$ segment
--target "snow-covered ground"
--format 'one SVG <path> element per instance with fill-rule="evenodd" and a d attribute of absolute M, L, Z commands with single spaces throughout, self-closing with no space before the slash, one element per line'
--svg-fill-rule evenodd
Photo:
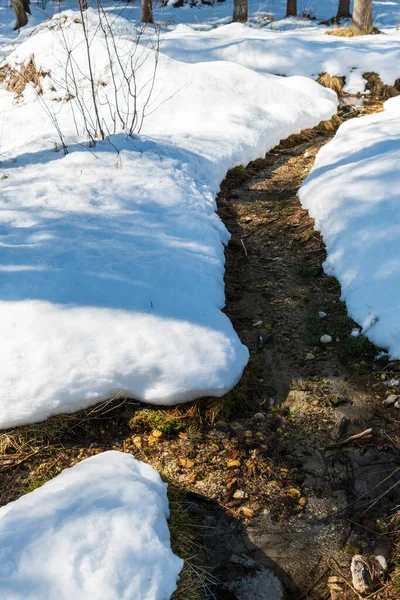
<path fill-rule="evenodd" d="M 399 209 L 400 169 L 400 99 L 394 98 L 385 103 L 384 112 L 349 121 L 341 126 L 334 139 L 319 152 L 313 169 L 300 190 L 300 199 L 304 207 L 308 209 L 322 235 L 327 248 L 328 257 L 325 263 L 325 271 L 338 279 L 342 288 L 342 298 L 346 303 L 350 316 L 363 327 L 363 333 L 378 345 L 388 349 L 392 358 L 400 359 L 400 213 Z"/>
<path fill-rule="evenodd" d="M 43 486 L 0 509 L 0 596 L 1 600 L 69 600 L 73 598 L 89 600 L 168 600 L 176 588 L 176 584 L 183 562 L 171 552 L 167 520 L 169 513 L 166 485 L 155 470 L 127 454 L 111 451 L 90 458 L 65 471 Z"/>
<path fill-rule="evenodd" d="M 86 106 L 91 105 L 91 90 L 81 24 L 72 11 L 60 20 L 42 25 L 10 54 L 6 62 L 17 69 L 34 54 L 36 66 L 48 74 L 42 78 L 43 95 L 28 86 L 19 102 L 6 90 L 0 90 L 0 141 L 3 160 L 0 169 L 0 295 L 1 299 L 0 344 L 1 368 L 0 425 L 4 427 L 42 419 L 54 413 L 77 410 L 119 390 L 150 403 L 171 404 L 206 395 L 222 396 L 237 382 L 248 359 L 248 350 L 241 344 L 228 318 L 221 311 L 224 305 L 224 243 L 228 242 L 228 233 L 215 213 L 215 196 L 227 170 L 263 155 L 283 138 L 330 117 L 336 110 L 337 96 L 309 79 L 264 76 L 234 63 L 213 62 L 190 65 L 160 55 L 154 89 L 141 135 L 130 138 L 121 132 L 89 149 L 85 145 L 84 129 L 78 99 Z M 105 41 L 94 10 L 87 13 L 100 118 L 106 131 L 112 129 L 116 114 L 128 115 L 125 81 L 117 68 L 114 74 L 119 92 L 116 100 Z M 144 106 L 156 56 L 150 48 L 138 46 L 138 58 L 145 57 L 144 66 L 136 71 L 139 115 Z M 128 56 L 135 40 L 135 27 L 120 17 L 114 24 L 120 56 Z M 65 86 L 66 47 L 78 78 L 77 88 Z M 54 144 L 59 143 L 54 125 L 55 120 L 67 141 L 69 154 L 54 151 Z M 78 89 L 78 98 L 68 97 Z"/>
<path fill-rule="evenodd" d="M 327 28 L 321 27 L 274 31 L 252 27 L 242 24 L 233 23 L 206 31 L 199 31 L 187 25 L 179 25 L 172 31 L 162 36 L 161 44 L 162 52 L 178 60 L 194 63 L 205 61 L 222 60 L 234 62 L 252 69 L 261 74 L 272 74 L 289 76 L 300 75 L 316 79 L 324 72 L 332 76 L 346 76 L 344 91 L 351 94 L 364 92 L 366 81 L 362 76 L 366 72 L 377 72 L 385 84 L 392 85 L 400 76 L 400 31 L 395 28 L 386 30 L 383 34 L 349 38 L 324 35 Z"/>

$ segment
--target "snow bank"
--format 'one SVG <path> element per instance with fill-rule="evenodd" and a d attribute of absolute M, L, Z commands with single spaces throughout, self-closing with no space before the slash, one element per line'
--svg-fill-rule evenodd
<path fill-rule="evenodd" d="M 336 276 L 342 287 L 342 298 L 346 303 L 350 316 L 363 327 L 363 333 L 378 345 L 388 349 L 392 358 L 400 359 L 400 168 L 400 100 L 396 97 L 385 104 L 385 112 L 349 121 L 341 126 L 334 139 L 319 152 L 313 169 L 298 193 L 303 206 L 308 209 L 324 239 L 328 255 L 324 268 L 327 273 Z"/>
<path fill-rule="evenodd" d="M 131 138 L 117 133 L 91 150 L 74 141 L 74 127 L 80 114 L 71 115 L 71 101 L 56 101 L 63 62 L 58 33 L 46 25 L 9 55 L 9 65 L 30 59 L 34 48 L 36 65 L 50 74 L 40 97 L 29 87 L 18 104 L 10 93 L 2 90 L 2 149 L 9 158 L 0 167 L 0 317 L 0 427 L 6 427 L 43 419 L 54 413 L 78 410 L 118 391 L 150 403 L 171 404 L 207 395 L 223 396 L 238 380 L 248 359 L 248 350 L 240 342 L 228 318 L 220 311 L 224 306 L 224 247 L 230 236 L 215 213 L 215 196 L 228 168 L 263 155 L 281 139 L 330 117 L 336 110 L 336 94 L 304 78 L 265 77 L 233 63 L 187 65 L 160 55 L 151 113 L 145 120 L 142 135 Z M 95 80 L 109 81 L 107 55 L 97 26 Z M 80 70 L 86 69 L 80 30 L 73 13 L 68 16 L 69 29 Z M 51 120 L 46 115 L 53 110 L 69 144 L 69 155 L 54 151 L 53 145 L 57 140 Z M 101 120 L 111 127 L 109 107 L 114 100 L 111 85 L 101 86 Z M 126 50 L 133 43 L 132 27 L 121 19 L 119 45 Z M 89 85 L 82 76 L 81 89 L 90 103 Z M 138 75 L 137 82 L 150 80 L 145 68 Z M 149 50 L 150 74 L 154 58 Z M 89 11 L 89 25 L 95 16 Z"/>
<path fill-rule="evenodd" d="M 361 75 L 366 72 L 377 72 L 385 85 L 392 85 L 400 76 L 400 32 L 396 29 L 388 30 L 382 34 L 349 38 L 324 35 L 328 28 L 319 27 L 288 31 L 259 29 L 244 24 L 234 23 L 206 31 L 197 31 L 186 25 L 178 25 L 175 30 L 162 36 L 162 51 L 173 58 L 183 61 L 193 63 L 222 60 L 235 62 L 263 74 L 268 73 L 287 76 L 300 75 L 317 79 L 321 73 L 326 72 L 332 76 L 346 76 L 346 81 L 344 91 L 350 93 L 364 92 L 366 82 Z"/>
<path fill-rule="evenodd" d="M 65 471 L 48 483 L 0 509 L 0 598 L 7 600 L 70 600 L 75 597 L 90 600 L 167 600 L 174 592 L 183 561 L 173 554 L 170 547 L 170 538 L 166 519 L 169 515 L 166 487 L 158 473 L 148 465 L 134 459 L 131 455 L 110 451 L 90 458 Z"/>

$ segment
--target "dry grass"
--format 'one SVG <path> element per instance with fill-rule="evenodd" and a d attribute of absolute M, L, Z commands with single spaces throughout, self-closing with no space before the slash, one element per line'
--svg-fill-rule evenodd
<path fill-rule="evenodd" d="M 353 37 L 363 35 L 371 35 L 380 34 L 380 31 L 375 27 L 371 27 L 370 29 L 363 31 L 358 31 L 350 26 L 351 27 L 336 28 L 326 31 L 325 34 L 334 36 L 343 37 Z"/>
<path fill-rule="evenodd" d="M 171 539 L 171 546 L 174 553 L 184 560 L 184 565 L 179 577 L 178 588 L 170 600 L 205 600 L 210 597 L 210 588 L 216 581 L 210 572 L 204 569 L 200 555 L 203 551 L 197 529 L 191 518 L 190 514 L 184 494 L 177 488 L 169 483 L 168 492 L 170 511 L 170 517 L 168 522 Z"/>
<path fill-rule="evenodd" d="M 9 65 L 0 66 L 0 85 L 4 86 L 6 90 L 14 94 L 17 99 L 21 97 L 27 84 L 32 84 L 36 89 L 38 93 L 43 94 L 41 83 L 42 78 L 50 74 L 37 68 L 33 56 L 32 56 L 27 63 L 20 65 L 19 69 L 14 68 Z"/>
<path fill-rule="evenodd" d="M 338 96 L 342 95 L 344 84 L 345 86 L 345 77 L 339 76 L 332 76 L 325 72 L 318 77 L 317 82 L 324 87 L 334 90 Z"/>
<path fill-rule="evenodd" d="M 323 135 L 327 133 L 336 131 L 338 129 L 342 122 L 338 115 L 334 115 L 330 120 L 322 121 L 315 127 L 311 129 L 304 129 L 298 134 L 293 134 L 284 140 L 281 140 L 279 145 L 275 149 L 287 149 L 295 147 L 302 143 L 309 142 L 321 135 Z"/>

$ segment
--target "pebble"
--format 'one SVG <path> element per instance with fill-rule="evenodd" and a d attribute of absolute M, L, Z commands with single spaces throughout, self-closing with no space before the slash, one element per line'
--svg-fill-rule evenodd
<path fill-rule="evenodd" d="M 319 317 L 321 318 L 325 318 L 327 315 L 327 313 L 323 311 L 319 311 Z"/>
<path fill-rule="evenodd" d="M 352 580 L 353 586 L 357 592 L 362 594 L 367 593 L 371 591 L 371 583 L 368 569 L 364 559 L 361 555 L 357 554 L 358 555 L 353 556 L 351 566 Z"/>
<path fill-rule="evenodd" d="M 305 159 L 306 158 L 309 158 L 311 155 L 307 150 L 304 154 Z"/>
<path fill-rule="evenodd" d="M 386 571 L 388 570 L 388 567 L 386 559 L 383 555 L 378 555 L 374 557 L 380 565 L 381 565 L 383 570 Z"/>
<path fill-rule="evenodd" d="M 400 396 L 392 394 L 383 400 L 383 403 L 388 406 L 395 404 L 399 397 Z"/>
<path fill-rule="evenodd" d="M 254 417 L 255 420 L 262 421 L 266 419 L 265 413 L 261 412 L 259 412 L 255 414 Z"/>
<path fill-rule="evenodd" d="M 331 336 L 327 334 L 321 335 L 320 342 L 324 344 L 329 344 L 333 341 Z"/>
<path fill-rule="evenodd" d="M 246 496 L 245 492 L 242 490 L 237 490 L 233 495 L 234 498 L 236 499 L 245 498 Z"/>
<path fill-rule="evenodd" d="M 388 386 L 397 387 L 398 385 L 399 387 L 400 381 L 395 379 L 391 379 L 388 383 Z"/>
<path fill-rule="evenodd" d="M 180 460 L 180 464 L 182 467 L 190 469 L 194 467 L 195 463 L 194 461 L 189 459 L 181 458 Z"/>
<path fill-rule="evenodd" d="M 315 359 L 315 355 L 311 353 L 307 353 L 306 358 L 306 360 L 313 360 Z"/>

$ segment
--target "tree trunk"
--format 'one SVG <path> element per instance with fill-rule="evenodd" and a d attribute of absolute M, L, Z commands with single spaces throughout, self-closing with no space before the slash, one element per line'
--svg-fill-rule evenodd
<path fill-rule="evenodd" d="M 142 0 L 142 22 L 147 23 L 154 23 L 153 14 L 152 0 Z"/>
<path fill-rule="evenodd" d="M 361 34 L 365 34 L 370 32 L 373 30 L 372 13 L 372 0 L 354 0 L 354 5 L 352 19 L 352 28 L 354 32 Z"/>
<path fill-rule="evenodd" d="M 14 30 L 18 30 L 24 26 L 28 23 L 27 13 L 31 14 L 30 8 L 29 4 L 30 4 L 29 0 L 12 0 L 13 6 L 16 16 L 16 22 Z"/>
<path fill-rule="evenodd" d="M 234 8 L 233 21 L 236 22 L 246 22 L 248 19 L 248 0 L 234 0 Z"/>
<path fill-rule="evenodd" d="M 286 17 L 292 16 L 296 16 L 297 14 L 297 0 L 287 0 L 287 6 Z"/>
<path fill-rule="evenodd" d="M 347 18 L 351 17 L 350 10 L 350 0 L 339 0 L 338 12 L 337 13 L 337 18 Z"/>

